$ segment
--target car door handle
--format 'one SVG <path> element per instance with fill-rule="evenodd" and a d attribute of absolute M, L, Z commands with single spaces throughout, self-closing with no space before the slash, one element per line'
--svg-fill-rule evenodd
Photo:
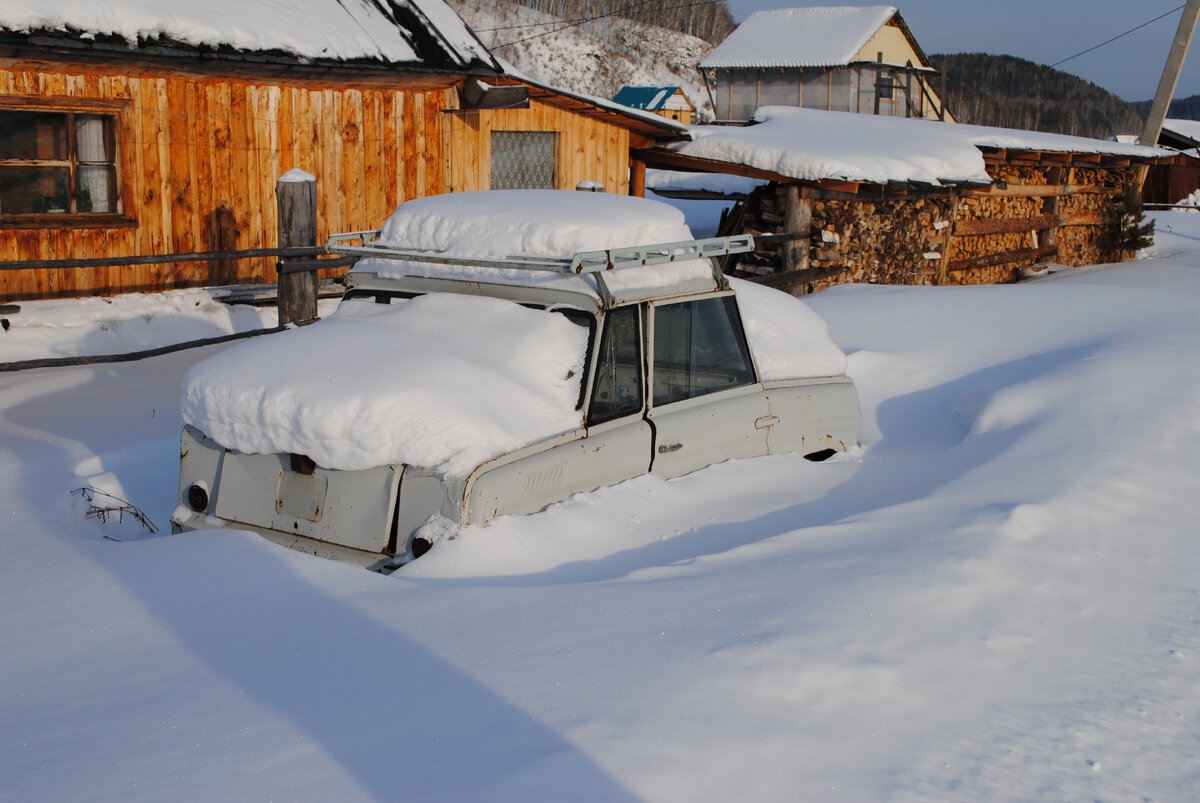
<path fill-rule="evenodd" d="M 674 443 L 676 444 L 661 445 L 657 448 L 659 453 L 669 453 L 681 450 L 683 445 L 682 443 Z"/>

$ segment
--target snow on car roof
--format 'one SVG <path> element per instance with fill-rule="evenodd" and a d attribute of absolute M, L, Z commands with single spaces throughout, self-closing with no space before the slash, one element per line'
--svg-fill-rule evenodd
<path fill-rule="evenodd" d="M 762 381 L 839 376 L 845 374 L 847 366 L 846 355 L 830 336 L 826 322 L 804 302 L 784 292 L 745 280 L 730 278 L 730 284 L 735 290 L 745 333 Z"/>
<path fill-rule="evenodd" d="M 399 206 L 383 225 L 378 243 L 404 250 L 432 250 L 446 256 L 487 259 L 522 257 L 562 258 L 583 251 L 692 240 L 692 235 L 680 210 L 660 202 L 618 194 L 552 190 L 512 190 L 455 193 L 411 200 Z M 560 274 L 466 266 L 453 266 L 366 257 L 350 273 L 372 273 L 384 278 L 426 276 L 485 282 L 536 285 L 597 295 L 593 279 Z M 705 259 L 611 271 L 604 276 L 611 293 L 621 301 L 658 289 L 688 287 L 692 292 L 716 288 L 711 266 Z"/>
<path fill-rule="evenodd" d="M 182 418 L 228 448 L 256 454 L 305 453 L 324 468 L 354 470 L 401 463 L 437 469 L 448 475 L 462 475 L 489 458 L 581 425 L 582 413 L 576 409 L 589 331 L 560 315 L 531 310 L 505 300 L 439 293 L 387 305 L 361 299 L 345 300 L 334 315 L 315 324 L 239 344 L 195 365 L 184 378 Z"/>

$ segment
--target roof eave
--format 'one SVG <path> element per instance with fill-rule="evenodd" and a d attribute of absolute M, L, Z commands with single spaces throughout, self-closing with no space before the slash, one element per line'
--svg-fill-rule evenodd
<path fill-rule="evenodd" d="M 157 69 L 212 78 L 223 75 L 246 77 L 268 76 L 295 82 L 327 78 L 347 83 L 373 84 L 395 80 L 399 76 L 438 86 L 448 85 L 461 78 L 471 68 L 453 64 L 432 65 L 426 62 L 391 62 L 375 58 L 341 59 L 312 59 L 281 51 L 241 51 L 230 48 L 201 47 L 162 40 L 131 46 L 123 40 L 107 39 L 88 40 L 45 31 L 22 33 L 0 30 L 0 61 L 45 69 L 47 62 L 132 69 Z"/>

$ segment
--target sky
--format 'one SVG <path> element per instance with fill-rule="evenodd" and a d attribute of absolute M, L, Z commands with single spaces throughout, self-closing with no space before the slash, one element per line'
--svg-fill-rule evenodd
<path fill-rule="evenodd" d="M 1171 42 L 1182 14 L 1182 0 L 1003 0 L 913 0 L 895 3 L 926 53 L 982 52 L 1015 56 L 1050 66 L 1171 11 L 1169 15 L 1096 50 L 1063 63 L 1056 68 L 1098 84 L 1128 102 L 1153 99 Z M 726 0 L 737 22 L 757 10 L 817 4 L 784 0 Z M 1185 62 L 1175 96 L 1184 97 L 1200 93 L 1200 51 L 1193 51 Z M 822 5 L 879 5 L 868 0 L 829 0 Z"/>

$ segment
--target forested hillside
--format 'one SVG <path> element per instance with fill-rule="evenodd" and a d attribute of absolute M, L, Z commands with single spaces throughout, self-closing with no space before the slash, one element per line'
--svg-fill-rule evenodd
<path fill-rule="evenodd" d="M 643 21 L 639 12 L 636 20 L 613 14 L 596 18 L 600 12 L 577 0 L 528 0 L 528 4 L 498 0 L 448 0 L 493 52 L 530 78 L 568 90 L 610 99 L 624 85 L 680 86 L 702 116 L 712 109 L 696 66 L 714 47 L 703 38 Z M 560 7 L 563 18 L 530 6 Z M 637 4 L 636 11 L 667 6 L 662 0 L 655 0 L 656 6 Z M 728 18 L 723 5 L 715 4 L 710 7 L 718 9 Z M 698 6 L 676 11 L 694 11 Z"/>
<path fill-rule="evenodd" d="M 1137 108 L 1094 84 L 1060 71 L 1012 56 L 970 53 L 966 54 L 935 54 L 930 57 L 934 67 L 945 72 L 946 100 L 960 122 L 1100 138 L 1107 138 L 1120 134 L 1140 134 L 1144 119 Z"/>
<path fill-rule="evenodd" d="M 1166 117 L 1178 119 L 1200 120 L 1200 95 L 1194 95 L 1189 97 L 1172 100 Z M 1148 115 L 1153 100 L 1145 100 L 1132 105 L 1143 115 Z"/>
<path fill-rule="evenodd" d="M 736 26 L 730 13 L 722 0 L 699 0 L 695 2 L 681 3 L 676 0 L 643 0 L 630 2 L 626 0 L 511 0 L 516 3 L 567 22 L 618 17 L 685 33 L 704 40 L 714 45 L 720 43 Z"/>

